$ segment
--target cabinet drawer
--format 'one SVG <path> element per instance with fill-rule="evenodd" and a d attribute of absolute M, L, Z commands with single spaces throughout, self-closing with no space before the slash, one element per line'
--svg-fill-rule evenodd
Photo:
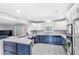
<path fill-rule="evenodd" d="M 6 51 L 3 53 L 6 55 L 14 55 L 16 54 Z"/>
<path fill-rule="evenodd" d="M 5 51 L 9 51 L 15 53 L 16 53 L 16 47 L 10 46 L 6 46 L 5 44 L 4 49 Z"/>
<path fill-rule="evenodd" d="M 10 42 L 5 42 L 4 40 L 4 43 L 5 45 L 16 46 L 16 43 Z"/>

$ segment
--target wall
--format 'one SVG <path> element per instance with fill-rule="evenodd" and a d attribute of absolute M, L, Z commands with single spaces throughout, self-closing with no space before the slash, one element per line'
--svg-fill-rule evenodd
<path fill-rule="evenodd" d="M 0 25 L 0 30 L 12 30 L 12 27 L 9 25 Z"/>
<path fill-rule="evenodd" d="M 14 34 L 15 36 L 20 35 L 26 35 L 26 34 L 28 31 L 27 25 L 14 25 L 13 31 L 14 29 Z"/>
<path fill-rule="evenodd" d="M 12 34 L 14 35 L 14 26 L 12 25 L 5 24 L 7 25 L 3 24 L 0 24 L 0 30 L 12 30 Z"/>
<path fill-rule="evenodd" d="M 79 3 L 75 3 L 74 5 L 67 14 L 66 17 L 67 19 L 67 23 L 70 24 L 74 21 L 73 20 L 77 18 L 78 16 L 79 18 Z"/>

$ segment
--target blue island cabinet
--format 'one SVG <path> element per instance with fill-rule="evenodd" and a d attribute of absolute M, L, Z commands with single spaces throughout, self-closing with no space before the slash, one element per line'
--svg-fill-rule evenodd
<path fill-rule="evenodd" d="M 4 55 L 31 55 L 31 45 L 27 44 L 16 43 L 12 42 L 4 41 L 4 46 L 3 44 L 4 48 Z"/>
<path fill-rule="evenodd" d="M 31 53 L 31 46 L 29 45 L 22 44 L 18 44 L 17 47 L 18 51 L 18 55 L 30 55 Z"/>

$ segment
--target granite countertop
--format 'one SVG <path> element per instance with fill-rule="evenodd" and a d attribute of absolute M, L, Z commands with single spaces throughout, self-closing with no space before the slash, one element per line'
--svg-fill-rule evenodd
<path fill-rule="evenodd" d="M 2 40 L 2 41 L 6 41 L 18 43 L 27 44 L 31 44 L 32 42 L 32 40 L 28 39 L 26 38 L 28 37 L 19 38 L 12 36 L 13 37 L 9 37 Z"/>

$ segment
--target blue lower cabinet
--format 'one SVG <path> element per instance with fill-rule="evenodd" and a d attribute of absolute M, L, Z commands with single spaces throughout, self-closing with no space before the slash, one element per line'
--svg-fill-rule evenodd
<path fill-rule="evenodd" d="M 31 53 L 31 47 L 32 49 L 31 45 L 23 44 L 18 43 L 8 42 L 5 41 L 4 44 L 4 55 L 30 55 Z M 6 44 L 5 45 L 5 43 L 6 43 Z M 16 45 L 15 46 L 15 44 L 16 44 Z"/>
<path fill-rule="evenodd" d="M 7 45 L 12 46 L 16 46 L 16 43 L 12 42 L 4 41 L 4 44 Z"/>
<path fill-rule="evenodd" d="M 40 35 L 39 38 L 40 36 L 39 42 L 42 43 L 49 43 L 49 36 L 47 35 Z"/>
<path fill-rule="evenodd" d="M 39 39 L 40 39 L 39 35 L 37 35 L 34 40 L 34 43 L 39 43 Z"/>
<path fill-rule="evenodd" d="M 4 51 L 5 49 L 5 51 L 9 51 L 15 53 L 16 53 L 16 47 L 10 46 L 5 45 Z"/>
<path fill-rule="evenodd" d="M 43 35 L 38 36 L 40 37 L 39 42 L 42 43 L 46 43 L 46 37 Z"/>
<path fill-rule="evenodd" d="M 36 35 L 35 39 L 36 38 L 34 41 L 37 43 L 44 43 L 49 44 L 60 45 L 64 45 L 65 39 L 64 37 L 57 35 Z"/>
<path fill-rule="evenodd" d="M 47 42 L 48 44 L 52 44 L 53 40 L 52 41 L 52 36 L 51 35 L 47 37 L 49 38 L 47 39 L 48 41 Z"/>
<path fill-rule="evenodd" d="M 4 54 L 7 55 L 14 55 L 16 54 L 8 51 L 5 51 Z"/>
<path fill-rule="evenodd" d="M 20 44 L 17 45 L 18 51 L 17 49 L 18 55 L 30 55 L 30 45 Z"/>

